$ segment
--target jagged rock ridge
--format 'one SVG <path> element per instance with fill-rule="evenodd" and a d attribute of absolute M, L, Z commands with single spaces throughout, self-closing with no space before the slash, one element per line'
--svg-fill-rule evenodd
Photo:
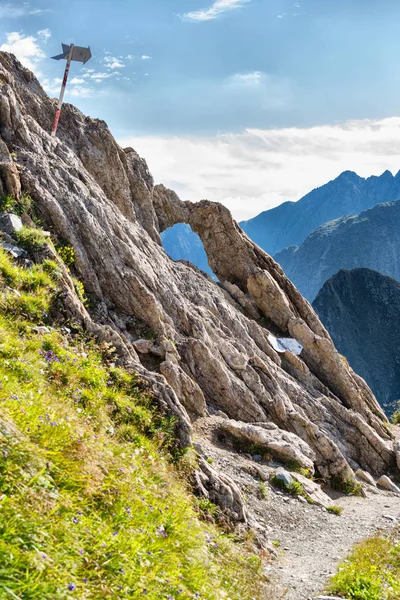
<path fill-rule="evenodd" d="M 351 367 L 368 382 L 381 405 L 390 414 L 396 406 L 396 401 L 400 399 L 400 366 L 399 362 L 400 348 L 399 330 L 400 324 L 400 282 L 369 269 L 355 269 L 350 271 L 341 270 L 326 282 L 314 302 L 313 306 L 332 336 L 337 348 L 349 361 Z"/>
<path fill-rule="evenodd" d="M 325 479 L 349 479 L 359 466 L 378 476 L 396 468 L 394 444 L 383 413 L 367 384 L 345 365 L 314 311 L 284 274 L 279 265 L 252 242 L 234 222 L 226 207 L 205 200 L 196 204 L 181 202 L 175 193 L 161 186 L 154 187 L 145 162 L 130 148 L 123 150 L 116 144 L 104 122 L 86 117 L 71 105 L 65 105 L 60 122 L 59 139 L 49 137 L 54 106 L 32 74 L 8 54 L 0 52 L 0 128 L 1 144 L 0 179 L 3 192 L 19 194 L 21 190 L 30 193 L 47 228 L 56 236 L 75 246 L 76 268 L 87 290 L 97 299 L 97 307 L 90 317 L 82 308 L 75 313 L 85 326 L 112 337 L 124 361 L 149 381 L 158 397 L 178 418 L 178 432 L 184 445 L 191 442 L 191 422 L 198 416 L 222 409 L 232 420 L 261 426 L 271 422 L 290 434 Z M 179 222 L 188 223 L 202 240 L 212 269 L 221 282 L 217 284 L 190 264 L 174 263 L 162 249 L 159 233 Z M 233 483 L 204 467 L 199 484 L 212 497 L 230 489 L 233 510 L 242 518 L 237 491 Z M 301 358 L 287 352 L 279 356 L 268 343 L 268 332 L 287 337 L 295 337 L 304 347 Z M 17 153 L 17 167 L 10 156 L 10 152 Z"/>
<path fill-rule="evenodd" d="M 315 231 L 298 247 L 289 247 L 273 257 L 282 267 L 287 275 L 306 298 L 312 301 L 327 280 L 341 269 L 368 268 L 400 280 L 400 229 L 398 225 L 400 217 L 400 200 L 381 204 L 359 214 L 326 223 Z"/>
<path fill-rule="evenodd" d="M 249 237 L 269 253 L 274 254 L 289 246 L 299 246 L 313 231 L 326 222 L 345 216 L 357 214 L 374 206 L 379 203 L 392 201 L 400 198 L 400 172 L 393 176 L 390 171 L 385 171 L 380 177 L 374 176 L 364 178 L 351 171 L 345 171 L 335 179 L 320 187 L 313 190 L 297 202 L 285 202 L 277 207 L 264 212 L 247 221 L 240 224 Z"/>

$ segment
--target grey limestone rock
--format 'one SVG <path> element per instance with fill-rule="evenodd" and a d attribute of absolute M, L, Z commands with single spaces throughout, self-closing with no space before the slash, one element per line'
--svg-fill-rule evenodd
<path fill-rule="evenodd" d="M 268 429 L 254 425 L 233 420 L 229 420 L 221 422 L 221 429 L 229 433 L 241 442 L 245 442 L 254 444 L 260 448 L 271 453 L 276 459 L 287 462 L 294 461 L 304 468 L 308 468 L 314 471 L 314 465 L 315 455 L 313 451 L 308 445 L 296 435 L 278 428 Z"/>
<path fill-rule="evenodd" d="M 382 488 L 383 489 L 393 492 L 397 494 L 400 494 L 400 488 L 394 484 L 392 480 L 387 476 L 386 475 L 382 475 L 376 482 L 377 486 Z"/>
<path fill-rule="evenodd" d="M 293 478 L 291 474 L 287 471 L 281 467 L 279 468 L 278 468 L 274 474 L 274 478 L 277 480 L 282 481 L 285 487 L 289 487 L 293 482 Z"/>
<path fill-rule="evenodd" d="M 331 498 L 322 490 L 320 485 L 308 478 L 299 473 L 293 472 L 291 474 L 292 478 L 299 482 L 302 486 L 305 492 L 311 499 L 314 503 L 325 508 L 327 508 L 333 504 Z"/>
<path fill-rule="evenodd" d="M 12 235 L 22 230 L 23 226 L 22 222 L 20 217 L 14 214 L 10 213 L 0 213 L 0 231 L 4 232 L 10 235 Z"/>
<path fill-rule="evenodd" d="M 97 299 L 98 313 L 89 314 L 78 301 L 68 274 L 64 274 L 67 291 L 64 308 L 83 326 L 115 347 L 119 360 L 145 381 L 162 406 L 176 417 L 178 435 L 183 446 L 192 442 L 192 419 L 221 410 L 237 428 L 273 422 L 277 429 L 260 429 L 257 435 L 280 436 L 307 467 L 317 467 L 323 478 L 355 478 L 350 464 L 358 464 L 378 477 L 396 468 L 396 458 L 387 420 L 367 385 L 342 361 L 328 333 L 313 310 L 276 263 L 247 237 L 224 206 L 205 200 L 197 203 L 183 202 L 172 190 L 154 185 L 145 163 L 133 150 L 119 148 L 104 122 L 87 117 L 70 105 L 64 105 L 57 139 L 49 136 L 55 107 L 35 78 L 24 69 L 12 55 L 0 51 L 0 135 L 6 164 L 10 153 L 18 149 L 18 169 L 9 180 L 1 178 L 6 194 L 19 187 L 31 195 L 46 229 L 75 248 L 77 274 L 89 292 Z M 178 222 L 187 223 L 202 239 L 210 265 L 221 285 L 188 264 L 172 261 L 160 246 L 159 233 Z M 241 519 L 246 518 L 239 491 L 226 477 L 202 462 L 199 486 Z M 275 352 L 268 339 L 269 334 L 297 339 L 303 347 L 301 357 Z"/>
<path fill-rule="evenodd" d="M 358 469 L 355 474 L 358 479 L 374 487 L 376 487 L 376 483 L 373 477 L 368 472 L 361 470 L 363 469 Z"/>
<path fill-rule="evenodd" d="M 16 245 L 8 242 L 0 242 L 1 247 L 5 250 L 15 258 L 23 258 L 28 256 L 27 252 L 23 249 Z"/>

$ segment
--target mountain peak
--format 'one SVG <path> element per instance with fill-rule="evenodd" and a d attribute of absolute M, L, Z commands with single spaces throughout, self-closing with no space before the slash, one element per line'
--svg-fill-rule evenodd
<path fill-rule="evenodd" d="M 364 179 L 355 172 L 350 170 L 345 170 L 339 175 L 335 181 L 343 179 L 350 180 L 354 180 L 358 181 Z"/>

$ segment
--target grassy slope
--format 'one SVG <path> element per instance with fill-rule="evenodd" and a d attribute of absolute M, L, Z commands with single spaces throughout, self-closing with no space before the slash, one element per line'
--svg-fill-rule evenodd
<path fill-rule="evenodd" d="M 121 598 L 234 600 L 267 597 L 262 581 L 260 559 L 237 545 L 211 525 L 201 522 L 195 509 L 195 500 L 176 474 L 166 448 L 170 441 L 171 423 L 153 408 L 151 399 L 132 375 L 112 366 L 92 343 L 54 328 L 48 333 L 34 332 L 34 325 L 48 324 L 50 304 L 57 293 L 57 265 L 49 261 L 28 270 L 18 267 L 0 249 L 0 598 L 28 600 L 95 599 Z"/>
<path fill-rule="evenodd" d="M 363 542 L 356 546 L 351 556 L 341 566 L 338 573 L 333 577 L 329 589 L 330 593 L 339 594 L 351 600 L 398 600 L 400 596 L 400 530 L 398 530 L 389 538 L 378 536 Z"/>

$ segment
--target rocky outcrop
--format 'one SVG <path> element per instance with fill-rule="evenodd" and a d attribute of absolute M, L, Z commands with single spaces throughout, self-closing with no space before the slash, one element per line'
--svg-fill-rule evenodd
<path fill-rule="evenodd" d="M 139 373 L 169 410 L 174 412 L 183 446 L 191 441 L 191 421 L 198 416 L 221 410 L 233 421 L 253 424 L 271 422 L 297 440 L 323 478 L 353 478 L 353 469 L 363 468 L 378 476 L 396 468 L 394 444 L 383 413 L 367 385 L 344 364 L 319 318 L 276 263 L 246 236 L 223 205 L 210 202 L 181 202 L 177 195 L 160 185 L 154 188 L 146 166 L 134 151 L 119 148 L 104 122 L 86 117 L 69 105 L 64 106 L 59 127 L 59 139 L 49 135 L 54 107 L 35 79 L 10 55 L 0 52 L 0 135 L 9 152 L 16 152 L 20 188 L 34 198 L 35 209 L 53 236 L 75 246 L 77 273 L 95 302 L 91 314 L 76 312 L 83 325 L 116 337 L 120 357 Z M 160 245 L 159 233 L 178 222 L 185 222 L 200 236 L 219 285 L 190 265 L 171 261 Z M 244 519 L 239 497 L 227 480 L 214 474 L 203 464 L 198 484 L 214 490 L 215 498 L 229 497 L 231 511 Z M 268 339 L 269 333 L 297 339 L 304 349 L 300 357 L 275 352 Z"/>
<path fill-rule="evenodd" d="M 397 407 L 397 403 L 400 397 L 400 366 L 398 360 L 400 352 L 400 343 L 398 332 L 400 325 L 400 282 L 369 269 L 356 269 L 349 271 L 341 270 L 326 282 L 312 305 L 329 331 L 337 348 L 346 358 L 353 369 L 368 382 L 380 404 L 390 416 Z"/>
<path fill-rule="evenodd" d="M 254 444 L 262 451 L 270 453 L 272 457 L 284 462 L 294 462 L 303 468 L 308 469 L 313 473 L 314 467 L 315 454 L 307 443 L 294 434 L 289 432 L 280 430 L 274 423 L 261 423 L 258 425 L 253 425 L 232 420 L 228 420 L 221 423 L 221 429 L 230 434 L 241 444 Z"/>

